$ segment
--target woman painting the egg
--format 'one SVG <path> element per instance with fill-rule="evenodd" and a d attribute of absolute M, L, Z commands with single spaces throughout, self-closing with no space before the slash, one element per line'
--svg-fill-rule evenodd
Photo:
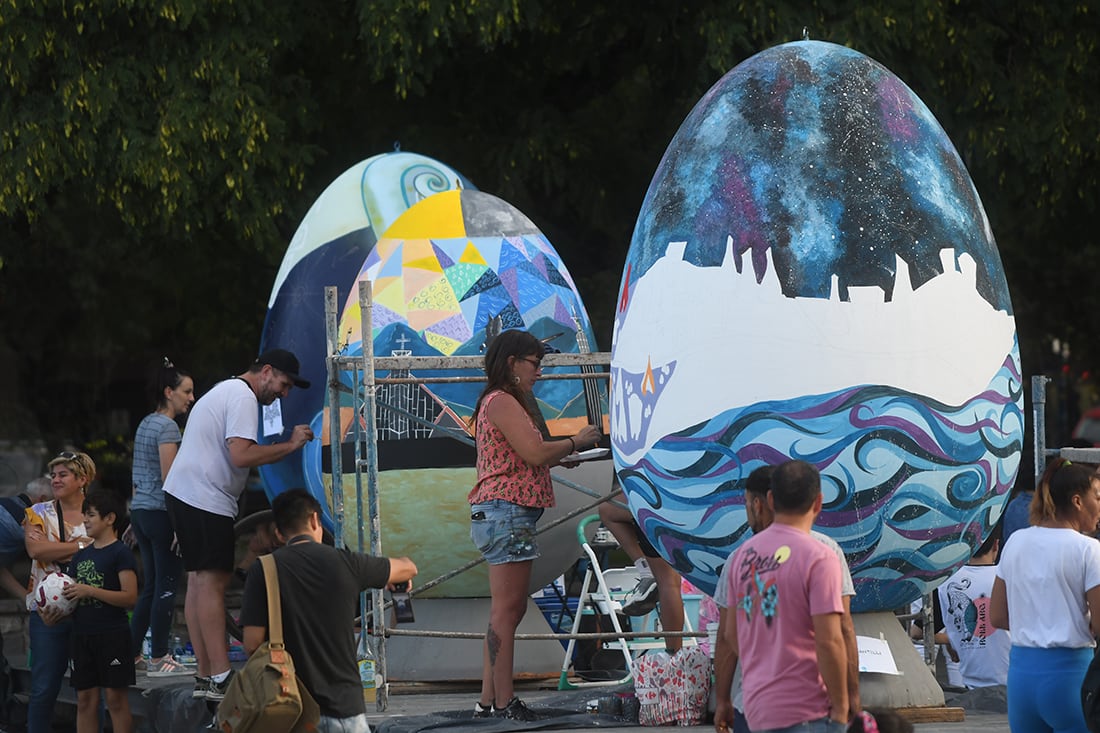
<path fill-rule="evenodd" d="M 487 384 L 477 402 L 472 419 L 477 443 L 477 483 L 467 498 L 471 506 L 471 538 L 488 563 L 491 601 L 490 616 L 484 647 L 483 676 L 480 699 L 475 706 L 475 717 L 495 716 L 524 721 L 538 718 L 513 692 L 514 634 L 526 610 L 533 560 L 539 556 L 535 525 L 545 509 L 555 504 L 549 467 L 559 464 L 567 455 L 596 444 L 602 434 L 591 424 L 567 439 L 546 441 L 538 429 L 539 420 L 527 410 L 535 401 L 528 398 L 540 373 L 544 348 L 542 342 L 528 332 L 508 329 L 492 340 L 485 357 Z"/>

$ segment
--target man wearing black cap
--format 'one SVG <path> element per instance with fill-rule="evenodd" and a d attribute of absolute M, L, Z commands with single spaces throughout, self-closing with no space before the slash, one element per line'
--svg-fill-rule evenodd
<path fill-rule="evenodd" d="M 290 351 L 275 349 L 262 353 L 245 373 L 217 384 L 193 405 L 180 448 L 164 483 L 166 503 L 188 574 L 185 616 L 198 667 L 193 697 L 219 702 L 224 696 L 231 673 L 225 638 L 225 593 L 234 565 L 234 525 L 238 504 L 251 468 L 279 461 L 314 438 L 309 425 L 296 425 L 285 442 L 262 445 L 258 443 L 259 405 L 269 405 L 288 394 L 292 385 L 307 389 L 310 383 L 299 376 L 299 361 Z"/>

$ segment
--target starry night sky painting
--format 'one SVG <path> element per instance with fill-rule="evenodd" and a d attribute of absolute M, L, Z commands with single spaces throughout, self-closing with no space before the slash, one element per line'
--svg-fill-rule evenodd
<path fill-rule="evenodd" d="M 613 337 L 611 431 L 617 470 L 637 520 L 662 555 L 702 590 L 713 591 L 721 565 L 746 535 L 743 483 L 753 468 L 795 457 L 821 469 L 825 508 L 816 525 L 844 548 L 857 588 L 854 611 L 900 608 L 939 583 L 968 559 L 997 522 L 1019 466 L 1024 424 L 1019 351 L 1010 297 L 997 247 L 977 192 L 955 148 L 926 105 L 892 72 L 856 51 L 828 43 L 803 41 L 771 48 L 738 65 L 709 90 L 687 117 L 659 164 L 640 211 L 620 286 Z"/>

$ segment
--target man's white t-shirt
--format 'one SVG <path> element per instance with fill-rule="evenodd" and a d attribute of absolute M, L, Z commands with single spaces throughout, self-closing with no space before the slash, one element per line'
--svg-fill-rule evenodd
<path fill-rule="evenodd" d="M 237 468 L 231 463 L 227 441 L 230 437 L 257 441 L 259 417 L 259 403 L 250 385 L 241 378 L 232 378 L 219 383 L 197 401 L 191 410 L 180 447 L 164 484 L 164 492 L 191 506 L 217 515 L 235 517 L 238 510 L 238 500 L 245 487 L 250 468 Z"/>
<path fill-rule="evenodd" d="M 840 562 L 841 570 L 841 595 L 845 597 L 855 596 L 854 585 L 844 553 L 838 543 L 830 537 L 816 530 L 811 530 L 810 536 L 828 546 L 837 556 Z M 721 608 L 729 608 L 728 599 L 729 574 L 731 565 L 732 553 L 724 565 L 720 575 L 714 598 L 715 603 Z M 737 665 L 731 687 L 731 697 L 734 707 L 740 711 L 744 711 L 742 684 L 742 664 Z"/>
<path fill-rule="evenodd" d="M 1010 625 L 1013 645 L 1040 648 L 1082 648 L 1095 646 L 1090 628 L 1089 611 L 1085 598 L 1087 591 L 1100 585 L 1100 542 L 1074 530 L 1033 526 L 1015 531 L 1004 547 L 995 574 L 1005 582 Z"/>

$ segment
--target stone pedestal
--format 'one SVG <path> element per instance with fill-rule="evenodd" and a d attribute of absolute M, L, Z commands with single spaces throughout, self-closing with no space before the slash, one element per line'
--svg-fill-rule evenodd
<path fill-rule="evenodd" d="M 863 707 L 913 708 L 930 707 L 943 707 L 945 700 L 943 691 L 932 672 L 918 653 L 905 630 L 892 612 L 853 613 L 853 621 L 857 635 L 884 639 L 888 644 L 900 675 L 860 673 L 860 695 Z"/>

